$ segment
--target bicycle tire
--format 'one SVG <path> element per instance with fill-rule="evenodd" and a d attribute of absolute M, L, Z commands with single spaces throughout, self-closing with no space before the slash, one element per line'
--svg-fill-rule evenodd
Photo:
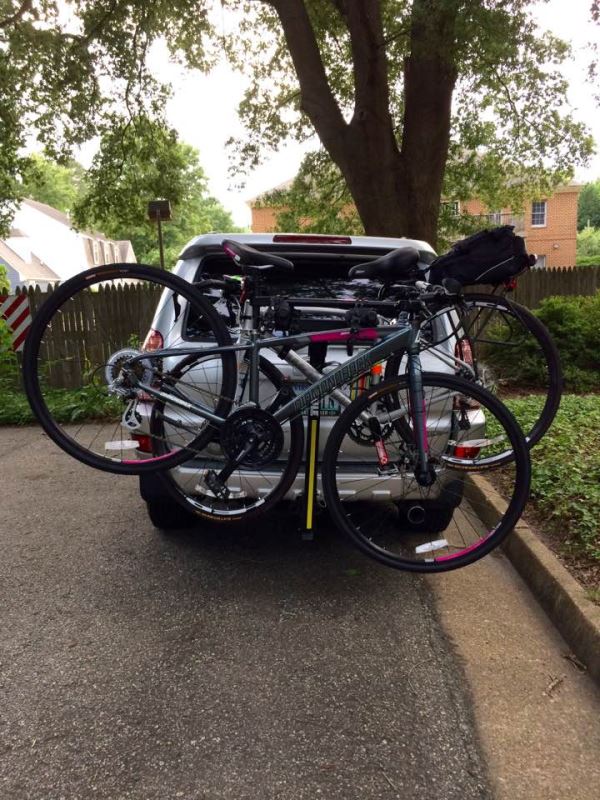
<path fill-rule="evenodd" d="M 263 492 L 261 497 L 249 498 L 250 505 L 243 507 L 232 505 L 243 502 L 237 497 L 231 500 L 231 507 L 227 507 L 225 501 L 215 501 L 208 495 L 201 492 L 198 476 L 206 467 L 197 465 L 201 458 L 193 462 L 180 464 L 178 469 L 161 472 L 158 476 L 161 482 L 168 492 L 186 511 L 200 519 L 212 522 L 237 523 L 254 519 L 274 508 L 285 496 L 292 485 L 300 467 L 304 446 L 304 425 L 301 415 L 286 421 L 289 426 L 284 432 L 284 440 L 289 440 L 289 449 L 287 459 L 279 477 L 267 495 Z M 259 360 L 259 374 L 262 378 L 261 385 L 264 398 L 265 381 L 270 382 L 275 390 L 270 399 L 276 398 L 278 392 L 284 388 L 286 382 L 280 370 L 266 358 L 261 356 Z M 266 477 L 266 473 L 245 468 L 232 475 L 229 481 L 244 486 L 242 474 L 257 476 L 264 486 L 274 479 Z M 244 394 L 239 394 L 235 402 L 238 407 L 246 405 Z M 265 410 L 272 413 L 276 407 L 274 400 Z M 182 363 L 179 368 L 184 372 L 190 365 Z M 157 441 L 164 441 L 166 437 L 159 435 Z M 215 458 L 214 452 L 210 458 L 211 466 Z M 156 424 L 160 424 L 157 413 Z M 160 406 L 155 410 L 160 414 Z"/>
<path fill-rule="evenodd" d="M 328 510 L 335 524 L 366 555 L 387 566 L 407 571 L 435 573 L 459 568 L 470 564 L 489 553 L 508 535 L 520 517 L 528 497 L 531 473 L 528 447 L 514 417 L 496 397 L 475 383 L 441 373 L 423 373 L 424 410 L 427 421 L 429 462 L 432 473 L 432 485 L 424 488 L 415 481 L 413 468 L 416 457 L 413 445 L 396 421 L 410 419 L 408 400 L 400 411 L 395 399 L 408 395 L 408 378 L 404 376 L 387 381 L 361 395 L 343 412 L 328 438 L 322 466 L 323 491 Z M 495 507 L 481 501 L 474 488 L 478 485 L 478 459 L 482 451 L 505 446 L 504 437 L 508 439 L 514 458 L 510 463 L 496 466 L 500 488 L 509 496 L 506 508 Z M 402 525 L 402 508 L 445 509 L 454 509 L 443 539 L 437 529 L 432 531 Z M 364 454 L 356 456 L 354 425 L 364 425 L 364 413 L 378 416 L 384 449 L 390 467 L 381 467 L 381 444 L 363 439 Z"/>
<path fill-rule="evenodd" d="M 544 387 L 545 398 L 538 413 L 531 423 L 524 417 L 517 419 L 525 433 L 525 438 L 529 448 L 535 447 L 550 427 L 559 408 L 562 394 L 563 380 L 559 353 L 547 329 L 540 320 L 525 307 L 505 297 L 489 294 L 475 293 L 463 295 L 462 301 L 469 309 L 493 309 L 517 321 L 530 336 L 530 347 L 537 346 L 538 358 L 537 370 L 539 370 Z M 478 381 L 486 388 L 490 388 L 492 383 L 486 383 L 480 352 L 482 348 L 474 337 L 468 335 L 474 360 L 475 373 L 473 378 Z M 402 354 L 395 354 L 387 361 L 385 375 L 386 379 L 390 379 L 399 374 Z M 497 456 L 498 464 L 506 463 L 512 456 L 508 452 Z M 460 376 L 469 379 L 466 370 L 462 370 Z M 455 304 L 448 305 L 448 311 L 456 308 Z M 493 346 L 494 342 L 487 342 L 488 349 Z M 426 342 L 423 350 L 430 349 Z M 510 399 L 510 393 L 503 400 Z M 500 375 L 501 383 L 504 378 Z"/>
<path fill-rule="evenodd" d="M 186 447 L 199 448 L 209 434 L 205 429 L 170 453 L 142 460 L 130 457 L 136 441 L 119 439 L 102 443 L 109 429 L 122 438 L 123 423 L 119 426 L 117 418 L 122 405 L 118 396 L 112 395 L 103 372 L 113 368 L 110 363 L 120 344 L 137 339 L 137 350 L 154 312 L 154 305 L 142 308 L 140 298 L 142 289 L 158 290 L 163 307 L 173 300 L 175 325 L 181 314 L 193 314 L 202 321 L 203 331 L 210 344 L 225 346 L 232 344 L 227 328 L 212 308 L 188 283 L 177 276 L 154 267 L 136 264 L 119 263 L 90 269 L 75 276 L 56 288 L 35 315 L 26 342 L 23 361 L 24 387 L 33 412 L 50 438 L 67 453 L 88 466 L 116 474 L 141 474 L 169 468 L 189 457 Z M 85 401 L 90 394 L 96 404 L 89 419 L 101 430 L 91 439 L 82 416 L 86 410 L 78 411 L 80 419 L 62 419 L 55 407 L 56 395 L 66 396 L 64 375 L 58 380 L 52 377 L 52 370 L 62 369 L 66 362 L 64 353 L 68 353 L 69 365 L 75 367 L 71 390 Z M 220 377 L 219 400 L 214 412 L 225 417 L 230 407 L 236 384 L 236 360 L 233 352 L 219 355 Z M 111 319 L 96 300 L 111 287 Z M 145 360 L 151 373 L 157 371 L 158 358 L 149 351 Z M 61 334 L 60 353 L 56 353 L 52 339 L 52 324 Z M 138 400 L 131 400 L 137 413 Z M 131 308 L 125 297 L 131 297 Z"/>

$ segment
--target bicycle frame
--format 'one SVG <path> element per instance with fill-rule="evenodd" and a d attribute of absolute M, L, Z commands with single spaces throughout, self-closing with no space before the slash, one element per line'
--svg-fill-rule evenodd
<path fill-rule="evenodd" d="M 259 355 L 261 349 L 272 349 L 293 366 L 299 367 L 301 363 L 310 369 L 302 370 L 312 385 L 277 410 L 273 416 L 280 423 L 300 414 L 316 400 L 329 395 L 342 399 L 345 406 L 352 402 L 345 394 L 336 392 L 342 386 L 351 382 L 396 351 L 401 350 L 407 352 L 410 408 L 418 455 L 417 479 L 425 481 L 428 475 L 427 460 L 427 437 L 419 353 L 419 331 L 417 325 L 407 324 L 400 326 L 389 326 L 357 329 L 345 328 L 309 334 L 259 339 L 250 331 L 250 340 L 233 346 L 198 348 L 173 348 L 154 351 L 151 358 L 166 358 L 175 356 L 200 355 L 204 358 L 230 352 L 243 352 L 249 355 L 250 385 L 250 403 L 258 403 L 259 379 Z M 351 344 L 374 342 L 381 338 L 380 342 L 349 358 L 346 362 L 324 376 L 294 351 L 314 343 Z M 192 412 L 219 427 L 227 421 L 203 406 L 164 392 L 137 380 L 132 371 L 132 376 L 137 388 L 151 396 Z M 141 354 L 130 360 L 131 365 L 148 358 L 148 354 Z"/>

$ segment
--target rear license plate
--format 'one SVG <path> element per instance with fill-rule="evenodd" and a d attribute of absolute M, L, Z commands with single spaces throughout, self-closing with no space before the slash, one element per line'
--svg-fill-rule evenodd
<path fill-rule="evenodd" d="M 325 396 L 320 400 L 319 409 L 319 413 L 323 416 L 338 416 L 342 413 L 340 405 L 336 400 L 329 396 Z M 350 399 L 353 400 L 363 392 L 370 388 L 371 384 L 371 376 L 366 374 L 361 376 L 350 385 Z M 299 395 L 307 389 L 311 384 L 307 382 L 299 381 L 293 381 L 293 388 L 296 395 Z M 344 387 L 344 392 L 348 389 Z M 307 409 L 304 413 L 308 413 Z"/>

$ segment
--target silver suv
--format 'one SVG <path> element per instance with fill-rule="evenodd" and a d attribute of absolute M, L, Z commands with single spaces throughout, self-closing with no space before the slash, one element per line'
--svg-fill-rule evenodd
<path fill-rule="evenodd" d="M 436 254 L 426 242 L 404 239 L 295 234 L 208 234 L 196 237 L 184 249 L 174 269 L 177 275 L 193 283 L 236 273 L 237 268 L 220 246 L 224 239 L 231 238 L 263 251 L 281 255 L 293 262 L 295 269 L 291 276 L 274 276 L 269 279 L 268 291 L 277 296 L 303 298 L 302 321 L 310 330 L 345 327 L 345 310 L 322 304 L 328 298 L 335 300 L 369 296 L 375 299 L 378 286 L 348 279 L 348 270 L 354 265 L 385 254 L 400 247 L 415 247 L 419 252 L 424 273 Z M 140 479 L 140 490 L 154 524 L 164 530 L 199 522 L 173 499 L 160 475 L 142 475 Z M 407 508 L 406 525 L 426 526 L 432 531 L 444 529 L 460 499 L 460 478 L 449 471 L 448 480 L 452 485 L 445 499 L 443 487 L 436 500 L 429 500 L 426 508 Z M 188 315 L 180 313 L 177 321 L 173 320 L 172 303 L 160 302 L 145 346 L 157 348 L 173 346 L 167 338 L 197 341 L 201 335 Z M 438 316 L 432 324 L 442 329 L 431 332 L 436 341 L 442 341 L 448 357 L 445 362 L 425 351 L 422 360 L 424 370 L 453 372 L 456 340 L 452 337 L 448 318 Z M 323 453 L 326 439 L 340 412 L 339 404 L 326 397 L 320 407 L 321 419 L 319 458 Z M 306 378 L 273 352 L 265 348 L 262 352 L 297 389 L 306 388 Z M 219 290 L 214 291 L 215 307 L 229 327 L 233 338 L 237 336 L 235 317 L 222 299 Z M 190 478 L 197 468 L 192 461 L 174 469 L 170 474 L 180 485 L 188 487 L 194 483 Z M 346 346 L 327 345 L 326 364 L 340 364 L 349 357 Z M 303 496 L 304 470 L 300 470 L 285 499 L 295 500 Z M 244 486 L 260 495 L 262 474 L 249 471 L 244 476 Z M 138 457 L 144 458 L 144 433 L 148 431 L 143 427 L 135 434 L 140 444 Z M 377 381 L 381 377 L 375 372 L 362 380 Z M 437 430 L 450 430 L 451 421 L 446 425 L 436 425 Z M 357 481 L 349 468 L 348 475 L 351 483 Z M 311 307 L 310 299 L 319 299 L 319 304 Z M 317 485 L 317 497 L 321 494 L 320 478 Z M 379 496 L 375 491 L 371 499 L 376 502 Z M 205 455 L 210 458 L 210 444 Z M 269 468 L 277 470 L 277 463 Z"/>

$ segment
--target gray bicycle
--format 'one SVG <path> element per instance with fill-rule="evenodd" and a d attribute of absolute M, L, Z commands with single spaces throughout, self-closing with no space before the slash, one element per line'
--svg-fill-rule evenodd
<path fill-rule="evenodd" d="M 240 334 L 236 343 L 214 308 L 194 286 L 168 273 L 138 265 L 123 264 L 89 270 L 60 286 L 36 314 L 24 353 L 24 381 L 30 404 L 48 435 L 70 455 L 95 468 L 122 474 L 162 471 L 166 480 L 175 466 L 187 476 L 187 483 L 171 481 L 174 496 L 191 512 L 206 520 L 225 522 L 258 519 L 283 499 L 293 497 L 301 466 L 312 472 L 333 522 L 366 554 L 391 567 L 432 573 L 464 566 L 492 551 L 513 528 L 527 501 L 530 478 L 529 452 L 522 433 L 509 411 L 490 392 L 453 374 L 422 372 L 418 322 L 381 325 L 358 319 L 345 327 L 287 336 L 266 336 L 260 286 L 265 273 L 294 269 L 288 260 L 228 241 L 223 244 L 244 276 L 239 304 Z M 305 414 L 328 397 L 342 412 L 329 428 L 322 459 L 309 447 L 313 464 L 305 460 Z M 344 344 L 351 355 L 341 364 L 325 371 L 312 365 L 300 352 L 314 344 Z M 158 301 L 170 323 L 167 348 L 144 342 L 149 327 L 148 308 Z M 407 360 L 403 376 L 376 384 L 364 378 L 393 357 Z M 482 500 L 483 476 L 491 476 L 506 501 L 493 507 Z M 419 509 L 444 509 L 435 526 L 420 520 Z M 119 298 L 108 316 L 98 299 L 103 295 Z M 304 385 L 290 379 L 276 363 L 302 376 Z M 498 464 L 497 454 L 512 451 L 511 462 Z M 137 457 L 142 434 L 147 457 Z M 140 434 L 142 418 L 148 423 Z"/>

